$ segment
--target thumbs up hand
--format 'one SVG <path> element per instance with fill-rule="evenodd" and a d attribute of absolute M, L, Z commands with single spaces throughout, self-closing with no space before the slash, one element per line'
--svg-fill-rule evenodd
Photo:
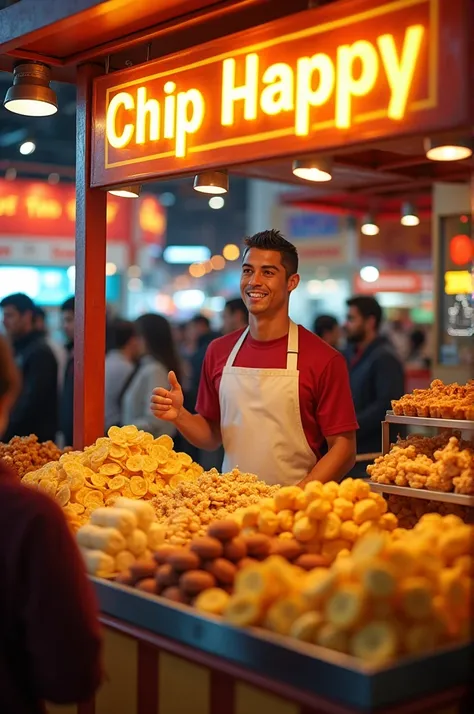
<path fill-rule="evenodd" d="M 169 390 L 161 387 L 154 389 L 151 398 L 151 411 L 155 417 L 166 421 L 175 422 L 178 418 L 184 403 L 184 397 L 182 389 L 177 379 L 175 372 L 171 371 L 168 376 L 170 386 Z"/>

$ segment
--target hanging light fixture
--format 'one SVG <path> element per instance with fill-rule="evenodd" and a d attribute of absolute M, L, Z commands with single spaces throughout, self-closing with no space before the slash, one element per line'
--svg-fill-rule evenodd
<path fill-rule="evenodd" d="M 332 180 L 332 162 L 329 158 L 320 157 L 318 158 L 304 158 L 293 161 L 292 171 L 295 176 L 304 180 L 315 182 L 326 182 Z"/>
<path fill-rule="evenodd" d="M 130 185 L 124 186 L 109 190 L 108 193 L 115 196 L 119 197 L 130 198 L 137 198 L 140 196 L 141 188 L 141 184 L 132 184 Z"/>
<path fill-rule="evenodd" d="M 206 171 L 196 175 L 194 179 L 194 189 L 201 193 L 210 194 L 214 194 L 214 195 L 227 193 L 229 188 L 229 183 L 227 171 Z"/>
<path fill-rule="evenodd" d="M 363 220 L 361 226 L 361 233 L 368 236 L 374 236 L 379 233 L 380 229 L 376 221 L 374 215 L 368 214 Z"/>
<path fill-rule="evenodd" d="M 425 138 L 424 145 L 426 156 L 429 160 L 436 161 L 457 161 L 471 157 L 473 152 L 473 144 L 472 139 L 464 137 L 448 137 L 437 139 Z"/>
<path fill-rule="evenodd" d="M 58 109 L 58 105 L 56 93 L 50 86 L 51 72 L 49 66 L 40 62 L 31 62 L 21 61 L 14 66 L 12 86 L 8 89 L 3 103 L 6 109 L 17 114 L 28 116 L 49 116 L 56 113 Z"/>
<path fill-rule="evenodd" d="M 402 205 L 401 216 L 401 224 L 405 226 L 416 226 L 420 224 L 420 219 L 416 210 L 413 204 L 407 202 Z"/>

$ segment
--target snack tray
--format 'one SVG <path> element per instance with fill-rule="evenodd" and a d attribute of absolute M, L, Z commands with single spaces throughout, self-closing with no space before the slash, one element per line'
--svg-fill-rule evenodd
<path fill-rule="evenodd" d="M 403 487 L 392 484 L 381 484 L 368 479 L 364 479 L 370 486 L 371 490 L 379 493 L 383 493 L 406 497 L 435 501 L 453 504 L 470 507 L 474 507 L 474 496 L 467 495 L 463 494 L 451 493 L 408 487 Z"/>
<path fill-rule="evenodd" d="M 410 425 L 422 427 L 430 427 L 445 428 L 464 431 L 474 431 L 474 421 L 450 419 L 433 418 L 425 417 L 413 417 L 400 415 L 396 415 L 391 411 L 387 411 L 385 418 L 385 421 L 389 423 L 398 424 Z"/>
<path fill-rule="evenodd" d="M 441 649 L 424 657 L 405 658 L 389 665 L 377 667 L 340 653 L 280 636 L 258 628 L 237 628 L 229 625 L 217 617 L 205 616 L 189 607 L 171 602 L 109 581 L 92 578 L 105 625 L 162 649 L 172 651 L 176 644 L 198 651 L 192 659 L 199 663 L 199 651 L 206 657 L 213 656 L 216 663 L 212 666 L 225 672 L 236 665 L 242 672 L 240 679 L 248 678 L 249 683 L 266 679 L 274 684 L 273 690 L 278 691 L 278 686 L 285 686 L 287 694 L 292 691 L 296 701 L 318 703 L 323 699 L 345 705 L 344 712 L 372 713 L 386 707 L 430 695 L 465 684 L 470 681 L 473 645 L 468 643 Z"/>

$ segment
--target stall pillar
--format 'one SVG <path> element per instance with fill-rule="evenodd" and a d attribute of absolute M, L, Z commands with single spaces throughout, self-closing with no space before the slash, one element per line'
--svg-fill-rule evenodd
<path fill-rule="evenodd" d="M 104 190 L 90 188 L 92 109 L 92 81 L 102 70 L 94 65 L 82 65 L 77 69 L 76 164 L 76 262 L 74 376 L 74 449 L 82 449 L 104 433 L 104 365 L 106 322 L 106 273 L 106 220 L 107 194 Z"/>

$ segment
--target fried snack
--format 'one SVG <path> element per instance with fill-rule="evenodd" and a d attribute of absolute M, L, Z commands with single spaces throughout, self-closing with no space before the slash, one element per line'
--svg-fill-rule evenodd
<path fill-rule="evenodd" d="M 321 557 L 326 564 L 331 563 L 341 552 L 350 551 L 354 543 L 370 529 L 392 531 L 399 524 L 394 514 L 387 514 L 387 505 L 383 496 L 371 492 L 369 484 L 362 481 L 349 478 L 338 484 L 334 482 L 325 483 L 311 482 L 302 490 L 297 487 L 285 487 L 279 490 L 273 498 L 266 497 L 264 501 L 265 509 L 260 504 L 237 510 L 234 516 L 243 527 L 247 544 L 253 543 L 247 539 L 253 534 L 263 539 L 267 538 L 271 548 L 265 552 L 254 552 L 250 546 L 247 553 L 252 557 L 261 558 L 271 553 L 280 554 L 291 560 L 304 553 Z M 285 541 L 292 545 L 285 546 Z"/>
<path fill-rule="evenodd" d="M 69 449 L 63 450 L 59 449 L 52 441 L 43 442 L 39 442 L 37 435 L 31 435 L 26 437 L 14 437 L 7 443 L 0 442 L 0 457 L 21 479 L 27 474 L 36 470 L 50 462 L 59 460 L 62 454 L 66 453 Z"/>
<path fill-rule="evenodd" d="M 150 434 L 132 426 L 110 427 L 107 437 L 102 437 L 82 452 L 69 451 L 63 454 L 52 445 L 38 445 L 45 451 L 51 450 L 51 456 L 46 464 L 40 463 L 34 469 L 26 468 L 22 483 L 42 490 L 55 498 L 64 509 L 73 529 L 88 522 L 92 511 L 103 506 L 114 506 L 121 497 L 136 504 L 134 508 L 141 528 L 146 531 L 152 521 L 156 520 L 152 506 L 141 501 L 150 501 L 167 486 L 171 489 L 182 482 L 196 480 L 204 470 L 186 454 L 174 452 L 171 437 L 163 436 L 156 439 Z M 29 437 L 33 450 L 36 437 Z M 20 442 L 16 441 L 13 445 L 18 450 Z M 23 461 L 19 456 L 19 465 Z"/>
<path fill-rule="evenodd" d="M 168 486 L 161 490 L 152 501 L 159 522 L 164 523 L 167 529 L 166 540 L 174 545 L 184 545 L 196 535 L 204 535 L 209 524 L 216 520 L 227 520 L 230 515 L 237 517 L 232 519 L 239 521 L 238 510 L 257 503 L 262 499 L 277 493 L 279 487 L 267 485 L 251 474 L 245 474 L 235 469 L 227 474 L 220 474 L 214 469 L 199 476 L 193 481 L 183 481 L 177 484 L 175 488 Z M 222 530 L 218 536 L 223 542 L 230 540 L 236 531 L 236 523 L 218 527 Z M 255 516 L 255 524 L 258 519 L 260 511 L 258 506 Z"/>
<path fill-rule="evenodd" d="M 474 420 L 474 380 L 470 380 L 464 385 L 454 383 L 446 385 L 440 380 L 436 378 L 427 389 L 416 389 L 410 394 L 404 395 L 401 399 L 392 401 L 392 408 L 395 414 L 400 415 L 450 419 L 469 420 Z"/>
<path fill-rule="evenodd" d="M 447 436 L 442 438 L 432 439 L 417 436 L 397 443 L 388 454 L 376 458 L 374 464 L 367 466 L 367 472 L 373 481 L 382 484 L 387 484 L 447 492 L 453 492 L 474 495 L 474 448 L 467 442 L 461 441 L 457 436 Z"/>
<path fill-rule="evenodd" d="M 431 513 L 438 514 L 442 516 L 449 514 L 457 515 L 462 521 L 467 522 L 470 516 L 470 508 L 462 506 L 435 501 L 415 498 L 411 498 L 390 494 L 387 498 L 388 507 L 390 512 L 396 516 L 399 526 L 406 529 L 414 527 L 418 521 L 424 514 Z M 390 516 L 390 513 L 385 515 Z"/>

